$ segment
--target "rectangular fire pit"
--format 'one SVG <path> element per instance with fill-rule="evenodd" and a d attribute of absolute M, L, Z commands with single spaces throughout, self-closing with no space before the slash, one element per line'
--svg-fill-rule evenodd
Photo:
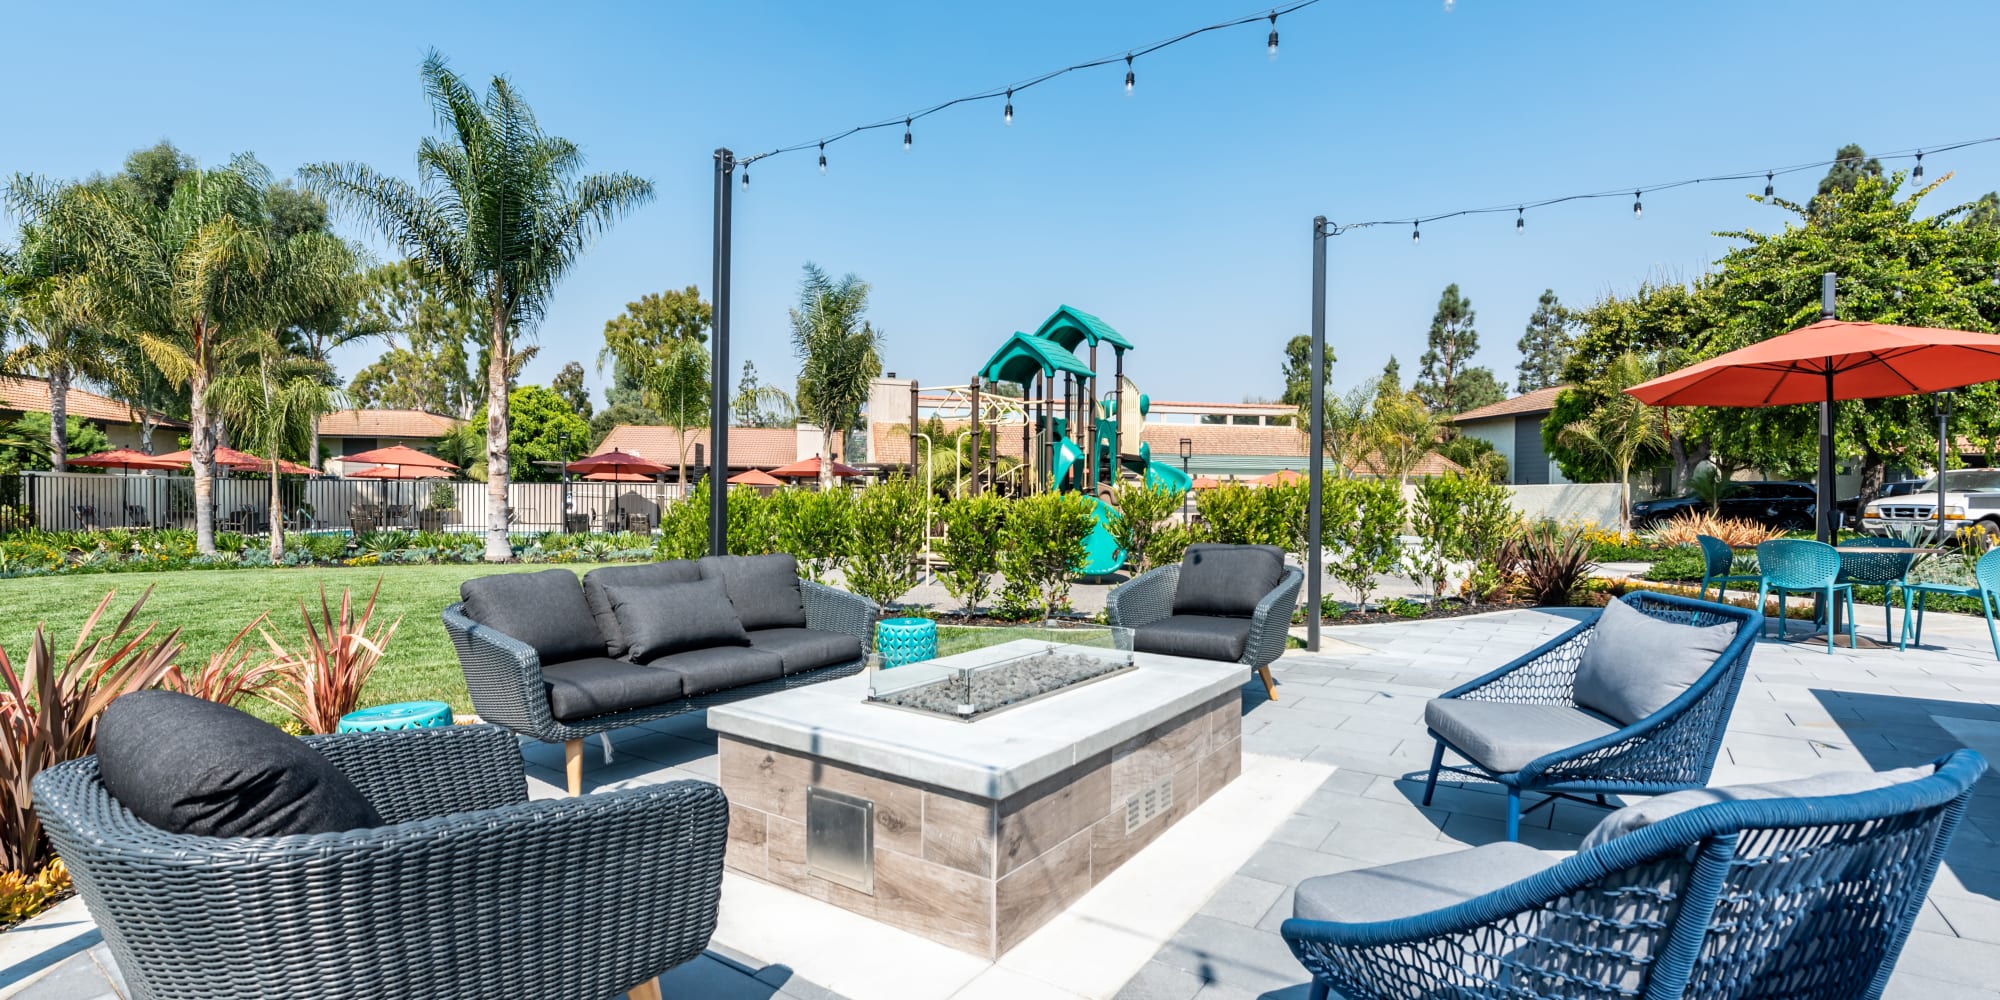
<path fill-rule="evenodd" d="M 984 957 L 998 957 L 1063 909 L 1241 771 L 1240 664 L 1059 646 L 1055 653 L 1088 661 L 1043 661 L 1008 677 L 1078 674 L 1083 682 L 1036 694 L 1033 684 L 1002 684 L 1005 695 L 963 722 L 956 703 L 940 714 L 872 701 L 866 674 L 709 709 L 708 723 L 719 735 L 721 785 L 731 800 L 728 867 Z M 881 673 L 874 693 L 889 696 L 960 678 L 960 671 L 1049 655 L 1046 642 L 1018 641 Z"/>

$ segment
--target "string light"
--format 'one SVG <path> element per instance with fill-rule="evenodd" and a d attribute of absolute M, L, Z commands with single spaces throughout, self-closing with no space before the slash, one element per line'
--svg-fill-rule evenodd
<path fill-rule="evenodd" d="M 1922 160 L 1924 155 L 1922 150 L 1918 150 L 1915 155 L 1915 166 L 1912 175 L 1912 179 L 1920 179 L 1924 176 Z"/>
<path fill-rule="evenodd" d="M 1767 171 L 1766 175 L 1766 185 L 1764 191 L 1764 197 L 1768 198 L 1773 197 L 1775 192 L 1773 172 Z"/>
<path fill-rule="evenodd" d="M 743 170 L 741 178 L 741 188 L 746 192 L 750 184 L 750 175 L 748 166 L 746 165 Z"/>
<path fill-rule="evenodd" d="M 1635 221 L 1643 218 L 1643 207 L 1640 199 L 1641 193 L 1635 190 L 1634 195 L 1633 214 Z"/>
<path fill-rule="evenodd" d="M 1134 89 L 1135 79 L 1135 75 L 1132 69 L 1133 57 L 1129 52 L 1125 57 L 1125 62 L 1127 66 L 1124 83 L 1124 91 L 1127 97 L 1132 95 Z"/>
<path fill-rule="evenodd" d="M 912 146 L 911 119 L 905 118 L 905 124 L 906 130 L 903 139 L 903 150 L 907 153 L 911 150 Z"/>
<path fill-rule="evenodd" d="M 825 153 L 824 143 L 819 144 L 818 168 L 821 175 L 824 176 L 827 171 L 827 159 Z"/>
<path fill-rule="evenodd" d="M 1420 230 L 1416 221 L 1412 221 L 1412 240 L 1413 246 L 1420 245 L 1421 239 Z"/>
<path fill-rule="evenodd" d="M 1268 37 L 1267 46 L 1268 58 L 1274 60 L 1279 56 L 1279 36 L 1276 28 L 1277 14 L 1274 9 L 1269 16 L 1271 28 Z"/>
<path fill-rule="evenodd" d="M 1524 207 L 1517 207 L 1517 219 L 1515 229 L 1517 235 L 1523 235 L 1525 230 L 1524 211 Z"/>
<path fill-rule="evenodd" d="M 1013 119 L 1013 107 L 1011 101 L 1013 91 L 1011 87 L 1006 91 L 1006 102 L 1003 114 L 1003 124 L 1011 126 Z"/>

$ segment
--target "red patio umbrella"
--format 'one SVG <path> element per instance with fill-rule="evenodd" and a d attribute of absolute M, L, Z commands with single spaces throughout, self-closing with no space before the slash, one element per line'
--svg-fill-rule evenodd
<path fill-rule="evenodd" d="M 103 452 L 67 459 L 67 465 L 102 468 L 117 468 L 128 472 L 135 469 L 160 471 L 176 469 L 187 463 L 166 457 L 147 454 L 134 449 L 122 447 Z"/>
<path fill-rule="evenodd" d="M 407 467 L 387 465 L 378 465 L 347 473 L 347 478 L 360 478 L 386 480 L 413 480 L 435 478 L 450 478 L 451 472 L 440 468 L 426 467 Z"/>
<path fill-rule="evenodd" d="M 231 470 L 254 471 L 267 467 L 264 460 L 254 455 L 224 446 L 217 445 L 214 450 L 211 459 L 212 464 Z M 192 451 L 188 449 L 178 451 L 155 457 L 164 460 L 171 460 L 178 466 L 184 465 L 191 466 L 193 461 Z"/>
<path fill-rule="evenodd" d="M 584 475 L 606 472 L 613 473 L 635 473 L 648 476 L 660 474 L 669 470 L 669 466 L 648 460 L 636 455 L 616 450 L 585 457 L 565 466 L 569 472 Z"/>
<path fill-rule="evenodd" d="M 404 445 L 394 445 L 365 451 L 341 457 L 337 460 L 347 463 L 457 470 L 457 466 L 438 457 Z"/>
<path fill-rule="evenodd" d="M 652 480 L 653 476 L 634 472 L 615 472 L 607 471 L 588 474 L 583 477 L 586 481 L 603 482 L 623 482 L 627 483 L 648 482 Z"/>
<path fill-rule="evenodd" d="M 1251 485 L 1261 487 L 1265 486 L 1286 485 L 1302 482 L 1307 478 L 1303 474 L 1291 469 L 1281 469 L 1252 480 Z"/>
<path fill-rule="evenodd" d="M 771 476 L 782 479 L 818 479 L 821 474 L 822 459 L 818 455 L 769 471 Z M 864 475 L 861 471 L 837 461 L 831 463 L 833 475 L 837 478 L 849 478 Z"/>
<path fill-rule="evenodd" d="M 726 481 L 733 485 L 744 485 L 756 487 L 773 488 L 783 485 L 782 481 L 766 472 L 756 469 L 751 469 L 730 478 Z"/>

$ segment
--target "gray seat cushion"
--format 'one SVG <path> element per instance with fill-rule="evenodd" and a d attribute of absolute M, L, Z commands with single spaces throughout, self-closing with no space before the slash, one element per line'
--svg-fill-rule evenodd
<path fill-rule="evenodd" d="M 1936 773 L 1933 766 L 1924 765 L 1883 772 L 1830 772 L 1802 778 L 1774 782 L 1691 789 L 1658 796 L 1619 809 L 1606 816 L 1586 837 L 1580 849 L 1589 849 L 1695 808 L 1727 801 L 1835 796 L 1879 789 L 1922 779 Z"/>
<path fill-rule="evenodd" d="M 1508 886 L 1558 863 L 1559 858 L 1517 842 L 1495 842 L 1471 849 L 1405 861 L 1372 868 L 1310 878 L 1297 885 L 1293 914 L 1296 918 L 1355 924 L 1408 918 L 1451 906 Z"/>
<path fill-rule="evenodd" d="M 783 671 L 786 675 L 858 661 L 864 654 L 862 643 L 856 637 L 836 632 L 803 628 L 774 628 L 748 632 L 748 639 L 751 647 L 778 655 L 783 663 Z"/>
<path fill-rule="evenodd" d="M 1620 726 L 1588 711 L 1570 706 L 1510 703 L 1455 699 L 1433 699 L 1425 706 L 1424 721 L 1428 728 L 1479 765 L 1494 773 L 1513 773 L 1539 757 L 1616 731 Z"/>
<path fill-rule="evenodd" d="M 462 581 L 460 591 L 466 617 L 533 647 L 543 664 L 603 654 L 605 646 L 575 574 L 568 569 L 553 569 L 539 572 L 495 575 Z"/>
<path fill-rule="evenodd" d="M 627 645 L 626 660 L 643 664 L 672 653 L 711 647 L 748 645 L 748 637 L 721 582 L 710 578 L 678 583 L 617 585 L 606 588 Z"/>
<path fill-rule="evenodd" d="M 1189 546 L 1182 561 L 1173 603 L 1173 614 L 1248 617 L 1253 614 L 1258 603 L 1278 585 L 1284 575 L 1283 552 L 1276 546 L 1203 543 Z"/>
<path fill-rule="evenodd" d="M 1252 622 L 1245 618 L 1177 614 L 1134 630 L 1134 648 L 1139 651 L 1226 662 L 1240 660 L 1246 649 Z"/>
<path fill-rule="evenodd" d="M 650 668 L 676 672 L 682 679 L 683 691 L 686 696 L 693 697 L 781 678 L 784 672 L 782 659 L 774 653 L 745 646 L 707 648 L 677 653 L 652 661 Z"/>
<path fill-rule="evenodd" d="M 1580 660 L 1573 695 L 1576 704 L 1603 714 L 1624 724 L 1635 722 L 1663 708 L 1709 671 L 1736 636 L 1735 622 L 1703 627 L 1666 621 L 1651 617 L 1620 600 L 1608 603 Z"/>
<path fill-rule="evenodd" d="M 721 579 L 745 629 L 751 630 L 788 627 L 805 628 L 807 624 L 796 560 L 789 553 L 759 556 L 708 556 L 699 560 L 702 576 Z"/>
<path fill-rule="evenodd" d="M 659 705 L 679 699 L 683 694 L 683 681 L 678 673 L 601 656 L 543 666 L 543 677 L 552 715 L 560 721 L 574 721 L 629 710 Z"/>
<path fill-rule="evenodd" d="M 626 655 L 627 644 L 621 631 L 608 594 L 609 587 L 687 582 L 701 579 L 699 565 L 691 560 L 673 560 L 664 562 L 600 567 L 585 574 L 581 580 L 587 604 L 605 641 L 604 655 L 617 659 Z"/>

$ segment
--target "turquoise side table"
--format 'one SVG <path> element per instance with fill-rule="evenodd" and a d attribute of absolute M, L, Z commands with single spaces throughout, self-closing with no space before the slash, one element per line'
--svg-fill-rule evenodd
<path fill-rule="evenodd" d="M 343 716 L 337 725 L 336 733 L 374 732 L 448 726 L 453 722 L 449 704 L 433 701 L 418 701 L 383 705 L 361 709 Z"/>
<path fill-rule="evenodd" d="M 893 667 L 933 659 L 937 656 L 937 632 L 935 622 L 929 619 L 917 617 L 900 617 L 879 621 L 876 631 L 876 651 L 882 655 L 884 667 Z"/>

